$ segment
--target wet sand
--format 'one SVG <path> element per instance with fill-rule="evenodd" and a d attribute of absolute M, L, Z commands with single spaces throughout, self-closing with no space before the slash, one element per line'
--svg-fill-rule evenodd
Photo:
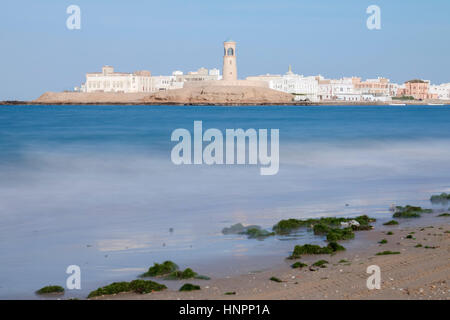
<path fill-rule="evenodd" d="M 207 280 L 196 280 L 179 282 L 197 284 L 201 286 L 201 291 L 181 292 L 170 290 L 141 295 L 132 293 L 126 293 L 103 297 L 99 299 L 196 299 L 200 300 L 219 299 L 341 299 L 450 299 L 450 225 L 445 218 L 437 218 L 432 226 L 423 221 L 414 226 L 401 226 L 385 227 L 369 231 L 360 231 L 348 250 L 332 255 L 305 255 L 299 260 L 286 260 L 285 265 L 268 270 L 236 276 Z M 366 283 L 369 275 L 366 270 L 369 265 L 378 265 L 381 270 L 381 289 L 368 290 Z M 319 268 L 314 272 L 308 267 L 293 269 L 289 266 L 296 261 L 300 261 L 309 265 L 321 259 L 327 260 L 330 264 L 325 268 Z M 377 256 L 376 253 L 387 250 L 396 251 L 401 254 Z M 268 279 L 276 277 L 282 280 L 281 284 Z M 389 242 L 385 244 L 377 243 L 384 238 Z M 235 292 L 235 295 L 226 295 L 225 292 Z M 387 235 L 387 230 L 392 230 L 393 235 Z M 412 233 L 413 239 L 405 238 Z M 415 247 L 419 243 L 423 247 Z M 344 258 L 347 262 L 341 262 Z"/>

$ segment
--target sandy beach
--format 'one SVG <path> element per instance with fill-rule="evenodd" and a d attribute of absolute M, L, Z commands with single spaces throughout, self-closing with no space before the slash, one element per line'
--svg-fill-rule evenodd
<path fill-rule="evenodd" d="M 398 226 L 392 228 L 393 235 L 387 235 L 387 231 L 376 231 L 359 232 L 359 239 L 353 240 L 366 245 L 353 247 L 352 249 L 332 255 L 306 255 L 298 260 L 286 260 L 284 266 L 269 270 L 256 271 L 252 273 L 233 277 L 206 280 L 183 281 L 200 285 L 202 290 L 189 292 L 180 292 L 169 290 L 142 295 L 131 293 L 126 293 L 102 297 L 98 299 L 195 299 L 199 300 L 216 299 L 249 299 L 253 300 L 266 299 L 420 299 L 450 299 L 450 293 L 450 223 L 436 223 L 432 225 L 420 225 L 413 227 L 404 227 Z M 365 272 L 369 265 L 378 265 L 381 270 L 381 289 L 369 290 L 365 284 L 370 275 Z M 318 268 L 314 271 L 309 268 L 311 264 L 322 259 L 329 261 L 327 268 Z M 293 269 L 289 266 L 296 261 L 301 261 L 309 266 L 301 269 Z M 377 252 L 388 251 L 401 252 L 397 254 L 376 256 Z M 282 282 L 270 281 L 271 276 L 279 278 Z M 388 239 L 388 244 L 378 244 L 383 239 Z"/>

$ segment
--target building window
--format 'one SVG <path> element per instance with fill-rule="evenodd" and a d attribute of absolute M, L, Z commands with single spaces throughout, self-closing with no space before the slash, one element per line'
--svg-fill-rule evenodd
<path fill-rule="evenodd" d="M 228 56 L 233 56 L 234 54 L 234 50 L 232 48 L 228 48 L 227 53 Z"/>

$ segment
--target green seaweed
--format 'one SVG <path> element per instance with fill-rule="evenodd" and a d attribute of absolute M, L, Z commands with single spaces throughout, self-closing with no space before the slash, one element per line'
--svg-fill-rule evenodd
<path fill-rule="evenodd" d="M 341 240 L 345 240 L 352 239 L 356 236 L 355 235 L 352 228 L 344 228 L 342 229 L 338 228 L 331 228 L 327 234 L 327 241 L 331 242 L 335 242 Z"/>
<path fill-rule="evenodd" d="M 166 289 L 166 286 L 153 281 L 147 280 L 134 280 L 130 282 L 130 289 L 136 293 L 142 294 L 149 293 L 155 291 L 160 291 Z"/>
<path fill-rule="evenodd" d="M 236 295 L 236 292 L 232 291 L 234 292 L 226 292 L 223 294 L 228 295 Z"/>
<path fill-rule="evenodd" d="M 190 268 L 186 268 L 184 271 L 180 270 L 178 270 L 174 271 L 165 277 L 166 280 L 175 280 L 190 279 L 195 278 L 200 279 L 198 278 L 203 278 L 203 276 L 200 276 Z"/>
<path fill-rule="evenodd" d="M 180 270 L 177 270 L 171 273 L 167 276 L 164 278 L 168 280 L 184 279 L 188 279 L 193 278 L 197 276 L 197 273 L 195 272 L 190 268 L 186 268 L 184 271 Z"/>
<path fill-rule="evenodd" d="M 360 226 L 366 226 L 370 224 L 368 223 L 376 222 L 376 219 L 374 218 L 372 218 L 366 215 L 362 215 L 357 217 L 353 219 L 357 221 L 360 223 Z"/>
<path fill-rule="evenodd" d="M 36 291 L 36 294 L 40 294 L 38 295 L 45 294 L 61 294 L 65 291 L 63 287 L 56 285 L 48 285 L 50 286 L 46 286 Z"/>
<path fill-rule="evenodd" d="M 388 243 L 387 239 L 383 239 L 377 243 L 384 244 Z"/>
<path fill-rule="evenodd" d="M 302 268 L 307 266 L 307 264 L 300 262 L 295 262 L 295 263 L 291 265 L 291 268 L 295 269 L 296 268 Z"/>
<path fill-rule="evenodd" d="M 327 249 L 328 248 L 332 250 L 332 253 L 339 251 L 345 251 L 346 249 L 342 246 L 335 242 L 331 242 L 327 245 Z"/>
<path fill-rule="evenodd" d="M 322 247 L 318 245 L 304 244 L 306 245 L 297 245 L 295 246 L 292 254 L 289 258 L 291 259 L 295 259 L 300 258 L 302 254 L 331 254 L 337 251 L 341 251 L 345 250 L 345 248 L 337 243 L 335 242 L 330 242 L 326 247 Z"/>
<path fill-rule="evenodd" d="M 384 252 L 379 252 L 375 255 L 379 256 L 384 255 L 389 255 L 400 254 L 400 252 L 386 251 L 382 251 Z"/>
<path fill-rule="evenodd" d="M 419 244 L 415 245 L 415 248 L 419 248 L 422 247 L 422 244 Z"/>
<path fill-rule="evenodd" d="M 430 213 L 433 211 L 430 209 L 424 209 L 418 206 L 414 206 L 406 205 L 405 207 L 399 206 L 396 207 L 393 216 L 395 218 L 416 218 L 421 217 L 422 212 L 423 213 Z"/>
<path fill-rule="evenodd" d="M 316 235 L 327 234 L 332 228 L 328 225 L 324 223 L 320 222 L 321 223 L 314 224 L 313 227 L 313 233 Z"/>
<path fill-rule="evenodd" d="M 98 296 L 115 294 L 123 292 L 133 292 L 141 294 L 148 293 L 155 291 L 160 291 L 166 289 L 166 286 L 149 280 L 134 280 L 130 282 L 115 282 L 111 284 L 97 289 L 89 293 L 88 298 L 96 297 Z"/>
<path fill-rule="evenodd" d="M 449 217 L 450 215 L 450 213 L 443 213 L 439 215 L 437 216 L 439 217 Z"/>
<path fill-rule="evenodd" d="M 326 264 L 329 264 L 329 262 L 325 260 L 320 260 L 312 264 L 312 266 L 318 266 L 316 267 L 326 268 Z"/>
<path fill-rule="evenodd" d="M 358 225 L 352 225 L 351 228 L 354 231 L 368 231 L 373 229 L 373 226 L 369 225 L 362 225 L 356 226 Z"/>
<path fill-rule="evenodd" d="M 280 283 L 283 282 L 283 281 L 278 278 L 273 276 L 273 278 L 272 276 L 269 280 Z"/>
<path fill-rule="evenodd" d="M 178 270 L 178 266 L 174 262 L 170 261 L 166 261 L 161 264 L 155 263 L 154 262 L 154 266 L 150 267 L 148 271 L 139 277 L 159 277 L 164 276 L 164 279 L 169 280 L 175 280 L 195 278 L 196 279 L 209 280 L 210 278 L 206 276 L 199 275 L 190 268 L 186 268 L 185 270 Z"/>
<path fill-rule="evenodd" d="M 384 225 L 388 226 L 392 225 L 396 225 L 400 224 L 398 222 L 394 220 L 391 220 L 383 224 Z"/>
<path fill-rule="evenodd" d="M 361 225 L 359 226 L 352 226 L 353 231 L 362 230 L 371 230 L 369 223 L 377 221 L 376 219 L 368 217 L 367 215 L 363 215 L 353 218 L 333 217 L 329 217 L 315 218 L 303 220 L 295 219 L 290 219 L 282 220 L 273 226 L 273 231 L 277 234 L 288 234 L 293 231 L 300 228 L 305 227 L 312 227 L 315 234 L 325 234 L 329 232 L 330 227 L 334 227 L 339 226 L 343 222 L 347 222 L 355 220 Z"/>
<path fill-rule="evenodd" d="M 393 235 L 395 234 L 391 231 L 390 231 L 385 234 L 389 235 Z"/>
<path fill-rule="evenodd" d="M 169 274 L 177 270 L 179 268 L 178 267 L 174 262 L 170 261 L 166 261 L 161 264 L 155 263 L 154 264 L 154 265 L 148 269 L 148 271 L 142 274 L 141 277 L 151 277 L 164 276 Z"/>
<path fill-rule="evenodd" d="M 255 238 L 260 239 L 275 235 L 275 232 L 270 232 L 261 228 L 260 226 L 254 225 L 245 226 L 241 223 L 237 223 L 237 224 L 230 226 L 232 227 L 224 228 L 222 231 L 223 234 L 232 234 L 247 235 L 249 239 Z"/>
<path fill-rule="evenodd" d="M 308 226 L 308 224 L 305 220 L 291 219 L 286 219 L 288 220 L 283 220 L 279 221 L 276 225 L 273 226 L 273 231 L 278 234 L 287 234 L 294 230 L 298 229 L 302 227 Z"/>
<path fill-rule="evenodd" d="M 354 234 L 352 227 L 344 228 L 334 228 L 321 222 L 321 223 L 316 224 L 313 226 L 313 230 L 314 234 L 318 235 L 322 234 L 326 234 L 327 241 L 331 242 L 334 241 L 353 239 L 355 235 Z"/>
<path fill-rule="evenodd" d="M 430 201 L 433 203 L 439 203 L 446 204 L 450 199 L 450 194 L 444 193 L 439 194 L 441 195 L 433 195 L 430 197 Z"/>
<path fill-rule="evenodd" d="M 180 287 L 179 291 L 188 291 L 201 290 L 200 286 L 188 283 L 185 284 L 181 287 Z"/>
<path fill-rule="evenodd" d="M 242 224 L 241 223 L 237 223 L 229 227 L 224 228 L 222 231 L 223 234 L 241 234 L 245 232 L 249 229 L 256 228 L 260 228 L 259 226 L 255 225 L 251 225 L 246 227 Z"/>
<path fill-rule="evenodd" d="M 275 232 L 269 232 L 269 231 L 258 228 L 249 228 L 244 234 L 248 236 L 248 238 L 263 238 L 276 235 L 275 234 Z"/>

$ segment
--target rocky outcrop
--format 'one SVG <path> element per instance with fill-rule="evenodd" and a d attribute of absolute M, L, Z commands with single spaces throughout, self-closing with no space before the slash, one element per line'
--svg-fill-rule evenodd
<path fill-rule="evenodd" d="M 155 105 L 159 104 L 168 105 L 172 104 L 181 105 L 262 105 L 285 104 L 292 103 L 292 95 L 285 93 L 262 87 L 250 86 L 211 86 L 196 86 L 173 90 L 163 91 L 151 94 L 147 93 L 102 93 L 104 92 L 92 93 L 62 92 L 61 93 L 51 92 L 47 92 L 32 102 L 40 104 L 150 104 Z"/>
<path fill-rule="evenodd" d="M 91 93 L 69 92 L 46 92 L 37 99 L 32 102 L 42 104 L 143 104 L 142 100 L 144 97 L 149 96 L 149 93 L 115 93 L 101 92 Z"/>
<path fill-rule="evenodd" d="M 242 86 L 200 86 L 196 87 L 188 87 L 180 89 L 159 92 L 144 98 L 143 101 L 148 103 L 173 104 L 188 104 L 211 105 L 243 105 L 262 104 L 266 105 L 273 104 L 283 104 L 292 103 L 292 95 L 285 93 L 262 87 Z"/>

